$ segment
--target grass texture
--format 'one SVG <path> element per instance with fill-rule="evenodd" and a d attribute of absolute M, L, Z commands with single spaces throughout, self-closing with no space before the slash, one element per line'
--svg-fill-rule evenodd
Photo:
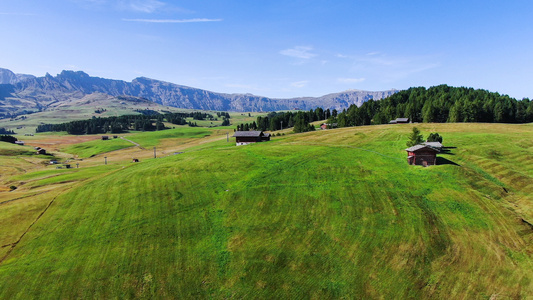
<path fill-rule="evenodd" d="M 469 124 L 418 124 L 423 133 L 438 132 L 443 136 L 445 146 L 455 146 L 449 154 L 440 154 L 448 163 L 427 168 L 407 165 L 404 147 L 412 125 L 376 126 L 349 128 L 283 136 L 270 142 L 232 148 L 219 141 L 199 146 L 184 154 L 149 160 L 136 164 L 94 167 L 66 172 L 62 170 L 20 175 L 12 180 L 26 180 L 35 190 L 66 181 L 71 182 L 49 192 L 0 205 L 0 242 L 0 298 L 183 298 L 302 298 L 321 299 L 346 298 L 525 298 L 533 293 L 533 229 L 525 222 L 532 222 L 533 132 L 531 125 Z M 148 146 L 173 137 L 164 136 L 143 139 Z M 202 138 L 203 133 L 197 132 L 192 137 Z M 36 220 L 35 214 L 44 211 Z"/>

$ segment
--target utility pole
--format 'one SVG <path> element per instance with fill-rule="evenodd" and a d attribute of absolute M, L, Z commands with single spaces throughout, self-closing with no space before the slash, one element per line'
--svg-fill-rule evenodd
<path fill-rule="evenodd" d="M 105 165 L 107 165 L 107 157 L 104 157 L 105 161 Z"/>
<path fill-rule="evenodd" d="M 154 158 L 156 158 L 156 147 L 153 147 L 154 153 Z"/>
<path fill-rule="evenodd" d="M 283 130 L 283 121 L 281 121 L 281 130 Z"/>
<path fill-rule="evenodd" d="M 229 132 L 227 132 L 227 142 L 229 142 Z"/>
<path fill-rule="evenodd" d="M 79 163 L 76 163 L 77 168 L 79 168 Z"/>

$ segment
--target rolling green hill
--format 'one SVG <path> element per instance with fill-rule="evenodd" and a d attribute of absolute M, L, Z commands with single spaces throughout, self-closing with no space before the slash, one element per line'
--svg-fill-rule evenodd
<path fill-rule="evenodd" d="M 123 162 L 77 169 L 30 172 L 11 177 L 4 183 L 22 185 L 20 199 L 0 195 L 0 299 L 57 298 L 332 298 L 491 298 L 495 299 L 526 298 L 533 294 L 533 151 L 533 125 L 449 124 L 417 124 L 424 134 L 439 132 L 444 138 L 444 145 L 452 148 L 450 154 L 440 154 L 441 165 L 426 168 L 406 165 L 405 143 L 413 125 L 364 126 L 276 137 L 270 142 L 240 147 L 221 139 L 196 144 L 182 154 L 146 160 L 136 164 Z M 160 146 L 168 138 L 161 135 Z"/>

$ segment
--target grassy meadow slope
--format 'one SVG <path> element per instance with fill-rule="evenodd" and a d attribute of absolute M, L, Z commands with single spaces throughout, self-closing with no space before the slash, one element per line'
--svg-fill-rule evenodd
<path fill-rule="evenodd" d="M 96 116 L 101 118 L 125 115 L 134 115 L 141 114 L 136 110 L 152 110 L 163 114 L 169 112 L 175 113 L 179 112 L 188 113 L 202 110 L 185 109 L 161 105 L 145 99 L 133 97 L 113 97 L 105 94 L 97 93 L 86 95 L 86 96 L 80 99 L 74 99 L 67 101 L 55 103 L 43 111 L 19 116 L 12 118 L 0 119 L 0 128 L 4 128 L 15 131 L 19 135 L 30 133 L 34 133 L 38 125 L 45 124 L 55 124 L 68 122 L 78 120 L 86 120 Z M 258 115 L 263 115 L 267 113 L 249 113 L 231 112 L 231 123 L 235 125 L 244 122 L 251 122 L 255 120 Z M 186 118 L 187 121 L 196 122 L 199 127 L 220 126 L 222 122 L 222 118 L 217 117 L 216 111 L 202 111 L 213 115 L 219 120 L 215 121 L 203 120 L 193 120 L 193 118 Z M 175 125 L 168 123 L 167 126 L 174 127 Z"/>
<path fill-rule="evenodd" d="M 427 168 L 406 165 L 405 143 L 413 124 L 347 128 L 276 137 L 270 142 L 240 147 L 225 142 L 225 133 L 219 132 L 220 138 L 207 137 L 201 132 L 186 138 L 197 138 L 199 142 L 181 145 L 186 153 L 154 159 L 145 159 L 135 165 L 126 161 L 72 170 L 39 171 L 13 175 L 6 183 L 25 182 L 27 197 L 0 204 L 0 298 L 298 298 L 525 298 L 533 293 L 533 227 L 527 223 L 533 223 L 533 126 L 492 124 L 417 124 L 424 134 L 439 132 L 444 138 L 444 145 L 453 147 L 450 154 L 440 154 L 442 165 Z M 157 147 L 172 147 L 171 143 L 162 136 Z M 30 193 L 51 188 L 56 188 L 39 196 Z"/>

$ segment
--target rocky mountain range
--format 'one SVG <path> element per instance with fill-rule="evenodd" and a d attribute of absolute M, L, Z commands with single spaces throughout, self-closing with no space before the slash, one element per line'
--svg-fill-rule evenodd
<path fill-rule="evenodd" d="M 132 96 L 147 99 L 159 104 L 181 108 L 205 110 L 232 111 L 242 112 L 247 111 L 270 111 L 299 109 L 306 110 L 318 107 L 341 110 L 353 104 L 360 106 L 364 102 L 371 99 L 377 100 L 394 94 L 397 90 L 380 91 L 376 92 L 352 90 L 327 95 L 320 97 L 308 97 L 284 99 L 276 99 L 248 94 L 232 94 L 218 93 L 171 83 L 143 77 L 136 78 L 130 82 L 96 77 L 92 77 L 81 71 L 63 71 L 55 77 L 48 74 L 43 77 L 37 77 L 30 75 L 15 74 L 9 70 L 0 69 L 0 113 L 20 111 L 42 111 L 59 102 L 82 98 L 87 95 L 95 93 L 101 93 L 116 97 L 121 96 Z"/>
<path fill-rule="evenodd" d="M 27 79 L 35 78 L 36 77 L 32 75 L 22 74 L 16 74 L 11 71 L 7 69 L 0 68 L 0 84 L 15 84 L 19 82 L 23 81 Z"/>

